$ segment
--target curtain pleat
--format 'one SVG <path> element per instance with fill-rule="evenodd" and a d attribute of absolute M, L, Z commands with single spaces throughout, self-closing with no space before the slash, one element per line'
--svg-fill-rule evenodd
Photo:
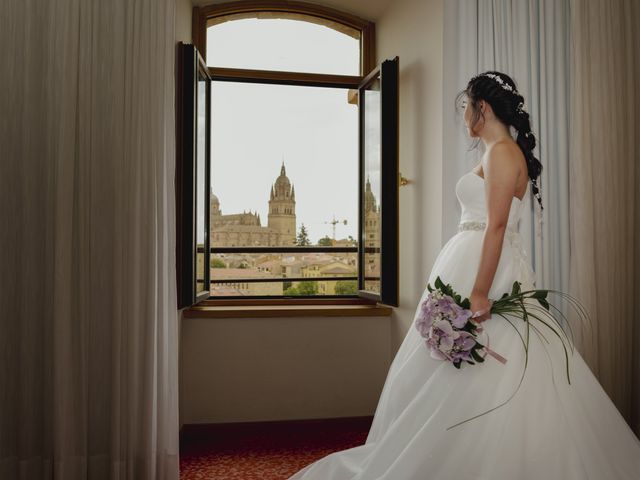
<path fill-rule="evenodd" d="M 478 163 L 484 151 L 482 141 L 475 150 L 469 149 L 478 139 L 471 140 L 466 133 L 461 113 L 456 115 L 453 103 L 456 94 L 463 89 L 472 76 L 487 70 L 498 70 L 511 76 L 525 100 L 524 108 L 530 115 L 531 127 L 538 143 L 533 153 L 544 165 L 539 181 L 544 209 L 540 226 L 537 216 L 538 206 L 529 186 L 529 195 L 524 196 L 524 208 L 520 225 L 524 248 L 536 273 L 536 285 L 540 287 L 568 291 L 569 253 L 569 58 L 569 0 L 533 0 L 525 2 L 514 2 L 510 0 L 452 0 L 445 2 L 444 80 L 443 183 L 449 188 L 443 188 L 443 243 L 456 232 L 460 209 L 455 193 L 455 182 Z M 567 304 L 556 298 L 563 312 L 567 314 Z"/>
<path fill-rule="evenodd" d="M 0 46 L 4 66 L 0 86 L 0 220 L 0 257 L 2 261 L 0 297 L 0 479 L 178 479 L 177 313 L 175 283 L 175 216 L 174 0 L 60 0 L 45 2 L 11 0 L 0 5 Z"/>
<path fill-rule="evenodd" d="M 497 0 L 455 0 L 445 2 L 444 94 L 444 184 L 451 188 L 444 188 L 444 240 L 454 234 L 459 212 L 454 190 L 455 181 L 479 161 L 480 151 L 467 151 L 469 144 L 461 119 L 454 116 L 452 99 L 472 75 L 490 69 L 502 71 L 513 77 L 525 99 L 525 109 L 529 112 L 538 143 L 535 153 L 543 165 L 540 184 L 544 207 L 542 228 L 538 237 L 531 196 L 526 198 L 526 213 L 519 225 L 536 274 L 537 287 L 561 290 L 576 296 L 591 313 L 594 328 L 590 329 L 581 324 L 565 302 L 562 308 L 576 334 L 576 346 L 609 395 L 636 433 L 640 436 L 640 358 L 632 348 L 640 342 L 640 327 L 636 304 L 640 296 L 640 152 L 636 145 L 640 129 L 637 115 L 640 110 L 640 38 L 637 27 L 640 23 L 640 4 L 634 0 L 594 1 L 579 0 L 514 2 Z"/>
<path fill-rule="evenodd" d="M 593 328 L 581 341 L 581 353 L 609 395 L 636 432 L 640 436 L 640 363 L 634 347 L 640 339 L 637 302 L 640 296 L 640 154 L 637 146 L 640 124 L 637 118 L 640 107 L 640 35 L 636 26 L 640 23 L 640 6 L 633 0 L 595 1 L 571 0 L 572 59 L 571 64 L 571 232 L 571 293 L 584 301 L 593 316 Z"/>

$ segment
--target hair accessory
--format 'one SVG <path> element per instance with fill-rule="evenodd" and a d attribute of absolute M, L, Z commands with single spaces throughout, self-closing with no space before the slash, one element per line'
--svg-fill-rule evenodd
<path fill-rule="evenodd" d="M 542 222 L 543 224 L 542 216 L 542 212 L 543 208 L 540 203 L 541 199 L 540 191 L 534 193 L 534 197 L 538 199 L 538 204 L 536 210 L 537 223 L 536 234 L 537 237 L 541 238 L 542 234 Z M 532 184 L 539 188 L 537 178 L 531 179 Z"/>
<path fill-rule="evenodd" d="M 523 106 L 524 106 L 523 102 L 519 102 L 518 106 L 516 107 L 516 111 L 519 113 L 523 113 Z"/>
<path fill-rule="evenodd" d="M 504 82 L 504 80 L 499 76 L 495 74 L 489 73 L 487 73 L 482 75 L 489 77 L 493 79 L 505 90 L 513 92 L 514 94 L 517 93 L 510 84 Z"/>

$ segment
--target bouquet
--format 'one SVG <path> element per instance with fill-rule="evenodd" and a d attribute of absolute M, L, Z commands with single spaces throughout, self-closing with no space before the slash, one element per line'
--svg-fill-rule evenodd
<path fill-rule="evenodd" d="M 504 364 L 507 360 L 487 346 L 482 343 L 477 339 L 484 329 L 473 319 L 487 311 L 471 312 L 469 298 L 462 299 L 449 284 L 445 285 L 438 275 L 435 281 L 435 289 L 428 284 L 429 295 L 422 303 L 415 322 L 415 327 L 420 333 L 429 349 L 432 358 L 450 362 L 459 370 L 463 362 L 473 365 L 484 362 L 486 355 L 490 355 Z M 485 414 L 505 404 L 516 394 L 522 383 L 527 366 L 530 329 L 543 338 L 541 327 L 546 327 L 560 338 L 565 354 L 567 379 L 570 385 L 568 348 L 573 353 L 573 335 L 569 325 L 570 339 L 561 322 L 553 315 L 549 315 L 552 320 L 542 318 L 540 313 L 547 312 L 552 308 L 564 317 L 558 308 L 548 302 L 547 298 L 548 292 L 554 292 L 568 299 L 572 307 L 576 309 L 580 317 L 589 319 L 589 315 L 577 299 L 561 291 L 545 289 L 537 289 L 522 291 L 520 282 L 515 281 L 511 293 L 504 293 L 499 300 L 490 300 L 490 313 L 500 316 L 509 322 L 516 330 L 522 341 L 525 352 L 525 362 L 520 382 L 512 395 L 503 403 L 483 413 L 447 428 L 447 430 Z M 522 319 L 526 326 L 524 338 L 506 314 L 513 315 Z M 563 336 L 551 326 L 550 321 L 558 323 Z"/>
<path fill-rule="evenodd" d="M 483 362 L 486 354 L 491 354 L 502 363 L 506 363 L 506 359 L 479 342 L 476 338 L 484 329 L 472 319 L 485 312 L 477 312 L 473 314 L 469 307 L 469 299 L 460 300 L 460 296 L 452 292 L 448 286 L 434 290 L 428 285 L 430 293 L 427 299 L 422 303 L 420 313 L 416 321 L 416 328 L 426 340 L 426 345 L 430 349 L 432 358 L 442 360 L 449 360 L 458 370 L 463 360 L 472 365 L 476 362 Z M 436 281 L 436 286 L 440 281 L 439 276 Z"/>

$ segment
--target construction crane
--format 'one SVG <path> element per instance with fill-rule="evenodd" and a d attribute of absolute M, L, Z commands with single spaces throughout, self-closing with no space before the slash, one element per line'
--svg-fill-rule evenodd
<path fill-rule="evenodd" d="M 323 222 L 326 224 L 330 224 L 332 225 L 333 235 L 333 240 L 335 244 L 336 238 L 336 225 L 340 223 L 347 225 L 347 220 L 345 219 L 340 221 L 335 219 L 335 215 L 333 215 L 333 217 L 332 221 L 328 221 Z"/>

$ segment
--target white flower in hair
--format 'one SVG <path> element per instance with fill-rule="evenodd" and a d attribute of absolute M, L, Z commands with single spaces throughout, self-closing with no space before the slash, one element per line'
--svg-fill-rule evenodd
<path fill-rule="evenodd" d="M 512 86 L 504 82 L 502 78 L 496 74 L 488 73 L 484 75 L 493 79 L 498 83 L 499 83 L 502 88 L 508 91 L 510 91 L 514 93 L 514 94 L 517 93 L 513 88 Z"/>

